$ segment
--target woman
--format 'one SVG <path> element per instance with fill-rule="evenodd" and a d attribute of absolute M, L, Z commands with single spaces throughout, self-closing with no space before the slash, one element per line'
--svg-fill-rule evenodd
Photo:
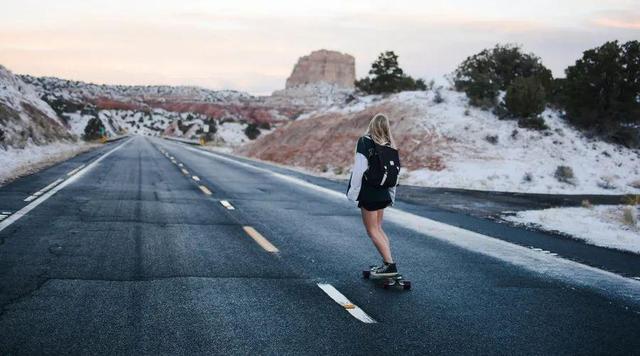
<path fill-rule="evenodd" d="M 393 204 L 395 197 L 395 186 L 397 182 L 392 183 L 392 187 L 387 188 L 379 184 L 369 184 L 366 173 L 371 164 L 377 164 L 378 154 L 380 154 L 380 146 L 386 146 L 396 149 L 390 130 L 388 118 L 382 114 L 376 114 L 370 121 L 366 134 L 358 139 L 356 148 L 355 161 L 347 193 L 348 200 L 358 201 L 358 206 L 361 210 L 362 217 L 367 233 L 383 259 L 383 264 L 377 267 L 373 267 L 371 272 L 372 276 L 391 277 L 398 275 L 397 268 L 391 254 L 389 239 L 382 228 L 384 209 Z M 399 173 L 399 161 L 396 165 Z"/>

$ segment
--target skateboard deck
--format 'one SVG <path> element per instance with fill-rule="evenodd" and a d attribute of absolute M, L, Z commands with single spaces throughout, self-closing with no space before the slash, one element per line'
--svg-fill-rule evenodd
<path fill-rule="evenodd" d="M 384 289 L 393 288 L 400 288 L 404 290 L 411 290 L 411 281 L 407 280 L 400 274 L 393 277 L 382 277 L 372 274 L 372 269 L 376 266 L 371 266 L 370 270 L 365 270 L 361 273 L 364 279 L 378 280 L 382 281 L 382 286 Z"/>

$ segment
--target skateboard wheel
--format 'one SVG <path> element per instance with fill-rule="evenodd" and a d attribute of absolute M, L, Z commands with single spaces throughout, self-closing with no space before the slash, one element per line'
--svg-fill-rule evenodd
<path fill-rule="evenodd" d="M 362 274 L 363 278 L 368 279 L 370 276 L 370 271 L 368 270 L 366 270 L 362 272 Z"/>

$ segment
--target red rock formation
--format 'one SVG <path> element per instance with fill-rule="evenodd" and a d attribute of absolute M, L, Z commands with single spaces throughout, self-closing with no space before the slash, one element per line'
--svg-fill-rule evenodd
<path fill-rule="evenodd" d="M 417 127 L 411 117 L 415 108 L 399 105 L 381 104 L 350 114 L 333 113 L 321 114 L 309 119 L 295 121 L 278 128 L 272 133 L 260 138 L 248 145 L 237 148 L 237 153 L 264 160 L 322 171 L 332 168 L 348 169 L 353 164 L 355 145 L 358 138 L 363 135 L 371 118 L 377 113 L 384 112 L 390 117 L 394 137 L 399 146 L 403 166 L 409 169 L 427 168 L 433 170 L 441 170 L 445 168 L 442 152 L 446 151 L 451 139 L 439 136 Z"/>

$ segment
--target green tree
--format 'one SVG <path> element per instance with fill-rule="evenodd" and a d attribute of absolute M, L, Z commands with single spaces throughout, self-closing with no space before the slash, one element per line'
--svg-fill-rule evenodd
<path fill-rule="evenodd" d="M 244 131 L 246 136 L 251 140 L 255 140 L 260 134 L 260 131 L 255 123 L 251 123 L 247 125 Z"/>
<path fill-rule="evenodd" d="M 547 93 L 551 92 L 553 78 L 550 70 L 542 64 L 540 58 L 532 54 L 523 53 L 520 47 L 515 45 L 498 45 L 491 49 L 486 49 L 466 59 L 459 66 L 454 73 L 454 83 L 457 90 L 465 92 L 469 98 L 472 105 L 487 108 L 495 106 L 499 90 L 506 90 L 518 78 L 536 77 Z"/>
<path fill-rule="evenodd" d="M 355 84 L 357 88 L 369 94 L 375 94 L 392 93 L 411 90 L 426 90 L 427 87 L 423 79 L 416 80 L 405 74 L 403 70 L 399 67 L 398 60 L 398 56 L 392 51 L 387 51 L 380 54 L 372 66 L 369 72 L 369 76 L 356 81 Z"/>
<path fill-rule="evenodd" d="M 616 41 L 606 43 L 599 47 L 585 51 L 582 58 L 566 69 L 566 80 L 563 87 L 562 101 L 569 121 L 579 127 L 593 129 L 599 133 L 607 135 L 614 134 L 622 128 L 623 124 L 640 122 L 640 41 L 631 41 L 621 45 Z"/>
<path fill-rule="evenodd" d="M 546 102 L 545 98 L 546 96 L 544 87 L 536 77 L 521 77 L 514 80 L 507 90 L 504 101 L 506 108 L 510 115 L 516 118 L 533 118 L 538 116 L 544 111 Z"/>
<path fill-rule="evenodd" d="M 93 140 L 98 139 L 103 136 L 105 132 L 105 128 L 101 120 L 95 117 L 93 117 L 88 121 L 84 131 L 84 136 L 85 140 Z"/>

